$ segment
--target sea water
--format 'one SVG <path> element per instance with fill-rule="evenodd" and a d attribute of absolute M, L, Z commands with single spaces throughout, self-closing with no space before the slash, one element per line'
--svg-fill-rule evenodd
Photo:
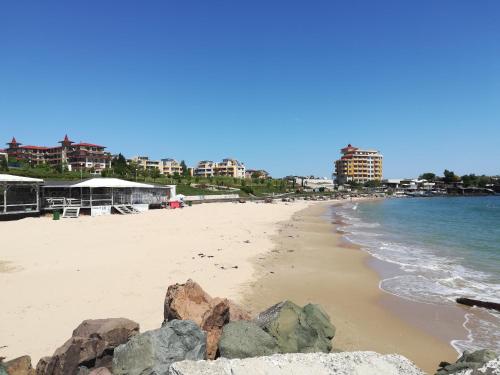
<path fill-rule="evenodd" d="M 382 280 L 380 286 L 382 290 L 409 300 L 434 304 L 455 304 L 456 297 L 466 297 L 500 303 L 500 196 L 482 197 L 448 197 L 388 199 L 375 201 L 353 202 L 333 209 L 346 225 L 342 230 L 347 239 L 357 244 L 379 260 L 396 265 L 400 271 L 396 276 Z M 474 308 L 464 315 L 464 326 L 469 333 L 467 339 L 458 339 L 451 342 L 457 351 L 491 348 L 500 352 L 500 313 Z"/>

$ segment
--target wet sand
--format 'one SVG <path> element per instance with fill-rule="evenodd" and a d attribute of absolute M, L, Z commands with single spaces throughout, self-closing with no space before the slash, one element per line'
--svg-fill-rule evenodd
<path fill-rule="evenodd" d="M 346 244 L 329 219 L 325 215 L 331 203 L 314 205 L 294 214 L 291 220 L 282 223 L 274 240 L 275 248 L 265 256 L 256 257 L 257 280 L 247 285 L 243 301 L 256 312 L 284 299 L 289 299 L 301 305 L 311 302 L 320 304 L 326 309 L 338 330 L 334 341 L 334 350 L 372 350 L 382 353 L 399 353 L 409 358 L 425 371 L 433 374 L 441 360 L 454 361 L 458 355 L 449 343 L 450 339 L 466 333 L 462 326 L 463 314 L 459 310 L 442 308 L 438 306 L 412 302 L 387 294 L 379 289 L 380 276 L 370 263 L 375 259 L 352 244 Z"/>

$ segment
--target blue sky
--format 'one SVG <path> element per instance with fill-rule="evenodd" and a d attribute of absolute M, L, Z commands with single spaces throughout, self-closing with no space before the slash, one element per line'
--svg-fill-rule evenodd
<path fill-rule="evenodd" d="M 7 142 L 14 134 L 22 143 L 52 145 L 68 133 L 73 140 L 99 143 L 125 155 L 146 154 L 153 158 L 172 157 L 192 163 L 202 159 L 239 158 L 250 168 L 265 168 L 278 177 L 289 174 L 330 175 L 340 148 L 348 144 L 379 149 L 384 155 L 384 177 L 410 177 L 425 171 L 441 172 L 445 167 L 459 173 L 500 174 L 500 2 L 495 0 L 353 1 L 228 1 L 126 1 L 87 0 L 78 2 L 18 0 L 0 4 L 0 142 Z"/>

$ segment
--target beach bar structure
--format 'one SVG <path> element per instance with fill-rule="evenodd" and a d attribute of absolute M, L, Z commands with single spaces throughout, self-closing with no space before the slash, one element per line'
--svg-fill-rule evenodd
<path fill-rule="evenodd" d="M 176 195 L 175 185 L 157 185 L 141 183 L 113 178 L 94 178 L 78 182 L 72 181 L 46 181 L 42 188 L 42 195 L 43 209 L 47 211 L 58 210 L 68 207 L 80 208 L 82 210 L 89 210 L 92 216 L 107 214 L 114 212 L 121 213 L 139 212 L 148 210 L 151 207 L 164 205 L 172 198 Z"/>
<path fill-rule="evenodd" d="M 40 193 L 40 187 L 43 183 L 42 179 L 33 178 L 4 174 L 0 174 L 0 215 L 14 215 L 39 213 L 41 208 Z"/>

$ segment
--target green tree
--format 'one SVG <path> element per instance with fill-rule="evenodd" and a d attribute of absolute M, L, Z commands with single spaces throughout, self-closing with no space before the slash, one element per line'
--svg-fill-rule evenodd
<path fill-rule="evenodd" d="M 158 177 L 159 178 L 161 176 L 160 171 L 158 168 L 153 168 L 150 173 L 151 177 L 153 180 L 154 183 Z"/>
<path fill-rule="evenodd" d="M 435 174 L 430 172 L 426 172 L 419 176 L 419 179 L 424 179 L 428 181 L 432 182 L 436 180 L 436 176 Z"/>
<path fill-rule="evenodd" d="M 381 184 L 382 183 L 378 180 L 371 180 L 364 183 L 364 186 L 370 188 L 375 188 L 380 186 Z"/>
<path fill-rule="evenodd" d="M 0 160 L 0 171 L 5 171 L 5 172 L 9 170 L 8 163 L 6 159 L 2 157 Z"/>
<path fill-rule="evenodd" d="M 459 179 L 459 177 L 455 175 L 453 171 L 448 171 L 450 170 L 445 169 L 443 173 L 444 176 L 443 181 L 446 183 L 450 183 L 457 182 Z"/>
<path fill-rule="evenodd" d="M 180 164 L 180 165 L 182 169 L 182 175 L 185 176 L 189 176 L 189 173 L 188 168 L 184 160 L 182 160 Z"/>
<path fill-rule="evenodd" d="M 477 186 L 483 188 L 485 187 L 492 182 L 490 177 L 488 177 L 484 175 L 483 175 L 479 177 L 477 181 Z"/>
<path fill-rule="evenodd" d="M 122 177 L 127 175 L 129 171 L 130 168 L 127 164 L 125 157 L 120 153 L 120 154 L 112 159 L 111 165 L 114 173 L 115 174 Z"/>

